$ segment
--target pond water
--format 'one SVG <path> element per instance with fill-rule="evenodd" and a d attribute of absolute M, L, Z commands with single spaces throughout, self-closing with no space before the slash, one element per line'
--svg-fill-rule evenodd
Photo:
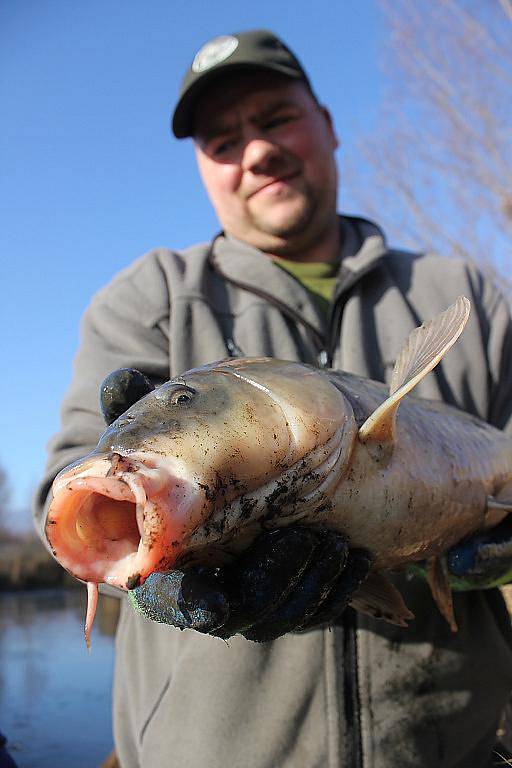
<path fill-rule="evenodd" d="M 0 593 L 0 729 L 8 739 L 8 747 L 19 768 L 97 768 L 112 749 L 111 691 L 114 649 L 113 634 L 117 613 L 117 601 L 112 598 L 100 598 L 100 605 L 92 635 L 92 653 L 87 652 L 83 636 L 83 623 L 85 607 L 85 589 L 36 591 L 20 593 Z"/>

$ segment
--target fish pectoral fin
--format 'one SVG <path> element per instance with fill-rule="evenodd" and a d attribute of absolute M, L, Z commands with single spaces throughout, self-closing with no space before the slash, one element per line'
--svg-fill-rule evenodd
<path fill-rule="evenodd" d="M 370 573 L 352 597 L 350 604 L 354 609 L 371 616 L 402 627 L 407 627 L 407 620 L 413 619 L 414 615 L 407 607 L 400 593 L 396 588 L 382 573 Z"/>
<path fill-rule="evenodd" d="M 404 344 L 395 363 L 390 386 L 390 396 L 369 417 L 360 428 L 359 437 L 362 442 L 390 443 L 394 441 L 396 412 L 402 398 L 414 388 L 439 362 L 460 336 L 467 322 L 470 312 L 470 301 L 461 295 L 449 308 L 435 318 L 423 324 L 411 332 Z"/>
<path fill-rule="evenodd" d="M 440 612 L 449 625 L 452 632 L 457 632 L 458 629 L 454 613 L 453 600 L 451 588 L 449 582 L 448 574 L 445 560 L 437 556 L 427 559 L 427 580 L 431 590 L 432 596 Z"/>

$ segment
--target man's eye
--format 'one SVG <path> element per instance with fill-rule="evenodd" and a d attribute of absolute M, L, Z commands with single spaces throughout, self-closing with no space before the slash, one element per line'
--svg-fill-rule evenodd
<path fill-rule="evenodd" d="M 226 153 L 232 149 L 236 146 L 236 139 L 226 139 L 217 144 L 212 147 L 212 154 L 215 156 L 220 156 Z"/>
<path fill-rule="evenodd" d="M 266 120 L 263 127 L 268 130 L 271 130 L 280 126 L 295 121 L 296 117 L 292 115 L 279 115 Z"/>

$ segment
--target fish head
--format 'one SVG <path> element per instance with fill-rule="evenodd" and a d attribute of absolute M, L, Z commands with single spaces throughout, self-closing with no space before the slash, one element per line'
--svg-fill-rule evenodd
<path fill-rule="evenodd" d="M 56 478 L 45 530 L 57 560 L 75 576 L 86 581 L 105 582 L 128 590 L 141 583 L 151 572 L 168 570 L 182 560 L 189 550 L 205 548 L 216 536 L 210 522 L 242 499 L 257 498 L 262 488 L 269 488 L 295 467 L 302 467 L 302 476 L 312 472 L 306 458 L 315 456 L 316 466 L 322 463 L 321 448 L 334 442 L 349 445 L 357 432 L 350 404 L 321 371 L 299 364 L 263 358 L 225 361 L 189 371 L 146 394 L 107 427 L 95 449 L 83 459 L 64 469 Z"/>

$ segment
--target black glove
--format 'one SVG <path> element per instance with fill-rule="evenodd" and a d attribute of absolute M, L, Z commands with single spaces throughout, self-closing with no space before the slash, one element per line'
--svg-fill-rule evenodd
<path fill-rule="evenodd" d="M 503 585 L 512 581 L 512 516 L 508 515 L 500 524 L 484 532 L 480 532 L 468 539 L 451 548 L 446 555 L 446 560 L 452 588 L 458 590 L 484 589 Z"/>
<path fill-rule="evenodd" d="M 225 639 L 239 633 L 251 640 L 261 642 L 272 640 L 291 631 L 302 631 L 321 624 L 332 623 L 346 607 L 355 591 L 368 573 L 371 563 L 371 555 L 361 550 L 350 550 L 344 535 L 331 531 L 320 531 L 298 525 L 264 533 L 230 565 L 217 569 L 194 567 L 162 573 L 151 574 L 141 586 L 129 592 L 131 602 L 135 609 L 147 618 L 184 629 L 189 628 Z"/>
<path fill-rule="evenodd" d="M 512 515 L 508 515 L 500 524 L 488 530 L 478 532 L 450 548 L 443 556 L 446 566 L 449 584 L 453 591 L 467 591 L 492 588 L 502 586 L 512 582 Z M 410 572 L 423 578 L 427 579 L 427 564 L 423 561 L 409 566 Z"/>

